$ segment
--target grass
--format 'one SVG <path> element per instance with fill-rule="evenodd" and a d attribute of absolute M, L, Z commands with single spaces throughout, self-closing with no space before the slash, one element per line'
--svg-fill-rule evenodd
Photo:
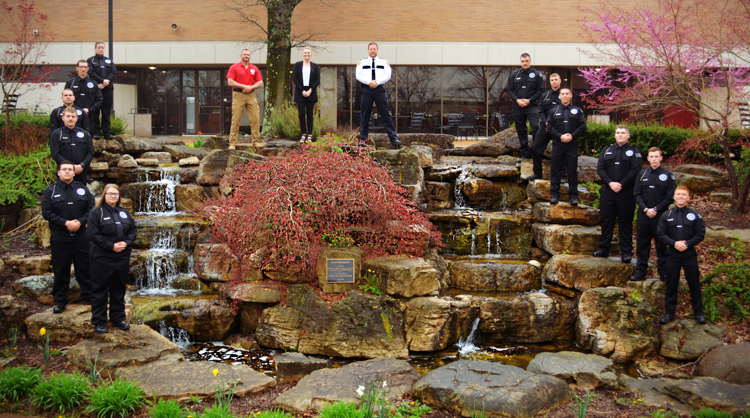
<path fill-rule="evenodd" d="M 78 371 L 74 374 L 68 374 L 64 373 L 52 376 L 47 380 L 40 383 L 34 390 L 33 399 L 40 408 L 47 410 L 56 410 L 59 414 L 64 414 L 68 411 L 81 405 L 85 400 L 90 388 L 87 380 Z"/>
<path fill-rule="evenodd" d="M 11 401 L 17 402 L 30 393 L 32 389 L 36 387 L 42 381 L 41 370 L 24 365 L 7 369 L 0 373 L 0 398 Z"/>
<path fill-rule="evenodd" d="M 144 391 L 133 383 L 117 379 L 109 385 L 99 387 L 92 392 L 89 396 L 89 406 L 86 411 L 95 413 L 98 418 L 107 417 L 126 417 L 136 409 L 144 405 Z"/>

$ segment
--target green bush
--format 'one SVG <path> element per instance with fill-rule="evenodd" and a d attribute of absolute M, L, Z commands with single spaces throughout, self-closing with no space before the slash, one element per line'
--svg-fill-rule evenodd
<path fill-rule="evenodd" d="M 10 114 L 10 126 L 16 126 L 22 124 L 28 124 L 37 125 L 49 128 L 49 114 L 43 114 L 35 115 L 31 113 L 21 112 L 20 113 Z M 5 127 L 6 123 L 4 115 L 0 115 L 0 127 Z"/>
<path fill-rule="evenodd" d="M 696 418 L 734 418 L 732 414 L 714 410 L 710 408 L 702 410 L 692 412 L 692 416 Z"/>
<path fill-rule="evenodd" d="M 301 132 L 297 107 L 294 103 L 288 102 L 277 108 L 272 112 L 267 124 L 264 128 L 264 133 L 287 139 L 296 140 L 300 140 Z M 319 111 L 320 106 L 316 104 L 314 112 L 313 138 L 320 138 L 321 130 L 321 124 Z"/>
<path fill-rule="evenodd" d="M 165 401 L 165 400 L 160 398 L 155 405 L 151 408 L 150 413 L 151 418 L 183 418 L 187 416 L 189 412 L 183 407 L 174 400 Z"/>
<path fill-rule="evenodd" d="M 655 146 L 660 148 L 665 156 L 671 156 L 675 154 L 675 150 L 685 141 L 697 135 L 703 134 L 701 130 L 687 129 L 675 127 L 666 127 L 659 125 L 626 124 L 630 131 L 629 143 L 636 147 L 642 154 L 645 161 L 648 149 Z M 586 131 L 578 140 L 579 151 L 585 155 L 598 155 L 604 147 L 615 141 L 616 123 L 606 124 L 588 122 Z"/>
<path fill-rule="evenodd" d="M 0 204 L 13 203 L 21 199 L 24 207 L 35 207 L 39 197 L 50 183 L 55 182 L 57 167 L 55 161 L 51 159 L 49 149 L 44 149 L 20 156 L 10 156 L 0 155 L 0 193 Z"/>
<path fill-rule="evenodd" d="M 712 272 L 706 275 L 701 281 L 703 285 L 703 301 L 705 314 L 712 321 L 719 319 L 719 306 L 726 306 L 735 322 L 745 321 L 750 315 L 750 263 L 744 262 L 728 263 L 717 265 Z"/>
<path fill-rule="evenodd" d="M 41 373 L 39 369 L 29 367 L 27 364 L 20 366 L 7 369 L 0 373 L 0 398 L 11 401 L 17 402 L 30 393 L 32 389 L 36 387 L 42 380 Z"/>
<path fill-rule="evenodd" d="M 595 194 L 596 198 L 592 201 L 583 201 L 581 202 L 590 206 L 595 209 L 598 209 L 600 204 L 600 191 L 601 185 L 597 183 L 593 182 L 587 182 L 580 185 L 587 188 L 589 192 Z"/>
<path fill-rule="evenodd" d="M 272 409 L 274 410 L 260 412 L 252 418 L 294 418 L 294 415 L 289 414 L 282 410 L 278 409 Z"/>
<path fill-rule="evenodd" d="M 86 411 L 95 413 L 98 418 L 107 417 L 111 418 L 116 416 L 125 417 L 136 409 L 144 405 L 144 394 L 142 389 L 133 383 L 117 379 L 109 385 L 99 387 L 92 392 L 89 396 L 89 406 Z"/>
<path fill-rule="evenodd" d="M 65 374 L 64 372 L 58 375 L 52 375 L 48 380 L 41 383 L 34 389 L 34 400 L 40 408 L 47 410 L 52 409 L 56 409 L 58 413 L 62 414 L 80 405 L 85 399 L 90 387 L 87 380 L 79 373 L 71 374 Z"/>
<path fill-rule="evenodd" d="M 233 412 L 231 412 L 230 407 L 227 403 L 222 405 L 215 405 L 206 409 L 202 414 L 195 414 L 197 418 L 232 418 L 235 416 Z"/>
<path fill-rule="evenodd" d="M 128 120 L 123 117 L 111 117 L 111 131 L 113 135 L 122 135 L 127 133 L 127 129 L 129 125 Z"/>
<path fill-rule="evenodd" d="M 319 410 L 319 418 L 362 418 L 364 415 L 364 411 L 357 408 L 356 403 L 341 401 L 336 402 L 325 406 Z"/>

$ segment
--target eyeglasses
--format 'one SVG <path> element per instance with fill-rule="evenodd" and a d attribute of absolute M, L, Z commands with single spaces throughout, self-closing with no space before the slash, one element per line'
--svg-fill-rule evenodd
<path fill-rule="evenodd" d="M 119 195 L 119 193 L 105 193 L 105 195 L 114 197 L 118 197 Z"/>

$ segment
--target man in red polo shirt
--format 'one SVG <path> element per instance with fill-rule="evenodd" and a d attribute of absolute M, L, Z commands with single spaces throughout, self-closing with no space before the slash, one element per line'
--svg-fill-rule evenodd
<path fill-rule="evenodd" d="M 263 87 L 262 77 L 259 69 L 254 65 L 250 63 L 251 53 L 248 49 L 241 50 L 241 61 L 231 66 L 227 74 L 228 85 L 232 88 L 233 92 L 232 97 L 232 121 L 231 125 L 229 149 L 235 149 L 237 141 L 239 129 L 239 125 L 244 109 L 247 109 L 248 116 L 251 125 L 252 141 L 253 148 L 257 149 L 260 142 L 259 121 L 259 107 L 257 102 L 255 90 Z"/>

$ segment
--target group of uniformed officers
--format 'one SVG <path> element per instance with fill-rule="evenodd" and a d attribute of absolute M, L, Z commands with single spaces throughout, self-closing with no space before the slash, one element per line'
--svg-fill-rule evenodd
<path fill-rule="evenodd" d="M 58 165 L 58 180 L 44 191 L 42 198 L 42 214 L 49 223 L 52 235 L 50 241 L 54 276 L 53 293 L 54 305 L 53 312 L 57 314 L 64 312 L 69 301 L 71 263 L 75 268 L 75 276 L 81 290 L 82 305 L 91 305 L 93 325 L 97 334 L 107 333 L 107 308 L 109 304 L 109 319 L 114 327 L 124 330 L 130 329 L 125 317 L 124 300 L 131 248 L 137 233 L 135 222 L 127 210 L 120 206 L 119 187 L 113 184 L 106 185 L 97 203 L 86 184 L 92 181 L 88 176 L 94 155 L 93 138 L 113 139 L 110 120 L 113 103 L 113 82 L 117 74 L 116 65 L 104 54 L 104 42 L 95 42 L 95 55 L 87 60 L 79 60 L 76 65 L 77 76 L 68 80 L 62 93 L 63 105 L 50 113 L 50 154 Z"/>
<path fill-rule="evenodd" d="M 633 255 L 633 220 L 637 203 L 637 266 L 631 281 L 644 281 L 647 273 L 652 239 L 654 240 L 658 259 L 657 270 L 661 281 L 666 281 L 665 314 L 659 322 L 666 324 L 674 320 L 680 272 L 683 268 L 690 291 L 694 317 L 699 324 L 706 324 L 706 319 L 703 313 L 699 271 L 695 246 L 704 240 L 705 224 L 701 216 L 687 206 L 691 195 L 686 187 L 677 187 L 674 175 L 661 166 L 662 152 L 657 146 L 648 150 L 649 168 L 642 169 L 642 153 L 628 142 L 630 135 L 628 126 L 618 125 L 615 132 L 615 142 L 603 149 L 598 159 L 597 172 L 602 180 L 600 193 L 601 234 L 598 250 L 592 254 L 596 257 L 608 257 L 616 221 L 622 262 L 631 263 Z M 525 52 L 521 57 L 521 68 L 511 74 L 508 85 L 509 94 L 513 104 L 513 117 L 520 144 L 521 159 L 533 158 L 533 174 L 527 178 L 531 181 L 542 178 L 542 156 L 551 139 L 553 143 L 551 163 L 550 204 L 559 204 L 561 178 L 567 174 L 570 206 L 578 205 L 577 178 L 578 138 L 586 131 L 586 120 L 582 109 L 572 104 L 572 91 L 568 88 L 560 88 L 561 80 L 558 74 L 551 74 L 549 78 L 551 89 L 544 91 L 544 75 L 531 67 L 531 57 Z M 533 144 L 529 148 L 527 122 L 531 130 Z"/>

